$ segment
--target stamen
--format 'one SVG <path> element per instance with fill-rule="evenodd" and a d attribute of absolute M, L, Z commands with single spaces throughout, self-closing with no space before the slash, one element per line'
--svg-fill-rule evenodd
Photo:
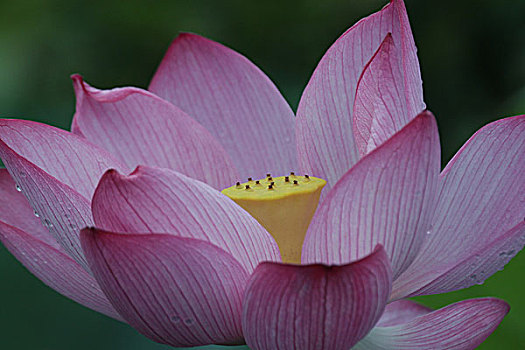
<path fill-rule="evenodd" d="M 272 174 L 268 173 L 267 172 L 266 177 L 271 177 L 271 175 Z"/>
<path fill-rule="evenodd" d="M 290 172 L 290 176 L 295 176 L 295 172 Z"/>
<path fill-rule="evenodd" d="M 245 187 L 246 190 L 250 189 L 250 187 L 251 186 L 247 185 Z"/>
<path fill-rule="evenodd" d="M 268 189 L 271 190 L 273 189 L 273 183 L 269 185 L 268 184 Z"/>
<path fill-rule="evenodd" d="M 289 182 L 289 176 L 285 176 L 285 182 Z"/>
<path fill-rule="evenodd" d="M 260 180 L 256 180 L 256 185 L 260 185 Z"/>
<path fill-rule="evenodd" d="M 294 185 L 298 185 L 298 180 L 294 180 L 293 183 Z"/>
<path fill-rule="evenodd" d="M 249 182 L 253 181 L 251 177 L 249 177 L 248 180 Z"/>

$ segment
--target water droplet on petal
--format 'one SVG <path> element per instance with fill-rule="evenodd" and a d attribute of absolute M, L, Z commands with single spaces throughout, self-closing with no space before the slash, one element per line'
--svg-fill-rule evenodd
<path fill-rule="evenodd" d="M 39 213 L 36 211 L 34 211 L 35 218 L 36 216 L 37 218 L 40 217 Z"/>
<path fill-rule="evenodd" d="M 21 193 L 22 189 L 17 183 L 16 185 L 16 189 L 19 193 L 20 191 Z"/>
<path fill-rule="evenodd" d="M 184 321 L 184 324 L 188 325 L 188 326 L 192 324 L 193 322 L 193 320 L 188 318 L 189 319 L 185 319 Z"/>
<path fill-rule="evenodd" d="M 49 228 L 53 227 L 53 225 L 50 220 L 46 219 L 44 219 L 44 225 Z"/>

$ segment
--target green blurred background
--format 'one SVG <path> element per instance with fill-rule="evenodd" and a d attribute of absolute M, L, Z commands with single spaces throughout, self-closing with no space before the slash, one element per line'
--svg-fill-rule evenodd
<path fill-rule="evenodd" d="M 301 93 L 322 54 L 337 37 L 357 20 L 381 8 L 388 0 L 302 1 L 115 1 L 0 1 L 0 116 L 35 120 L 68 129 L 74 110 L 74 96 L 69 77 L 70 73 L 81 73 L 90 84 L 100 88 L 128 85 L 146 87 L 171 40 L 181 31 L 197 32 L 232 47 L 249 57 L 274 80 L 295 110 Z M 525 0 L 433 1 L 406 0 L 407 6 L 419 53 L 427 105 L 436 115 L 440 127 L 444 164 L 466 139 L 484 124 L 502 117 L 525 112 Z M 2 246 L 0 254 L 0 349 L 161 349 L 165 347 L 152 343 L 128 327 L 80 306 L 49 289 L 25 270 Z M 480 349 L 523 349 L 525 342 L 524 322 L 525 314 L 524 282 L 525 254 L 521 252 L 505 269 L 488 280 L 484 285 L 449 294 L 419 298 L 421 302 L 433 307 L 439 307 L 462 299 L 481 296 L 498 296 L 511 303 L 512 311 L 499 328 Z"/>

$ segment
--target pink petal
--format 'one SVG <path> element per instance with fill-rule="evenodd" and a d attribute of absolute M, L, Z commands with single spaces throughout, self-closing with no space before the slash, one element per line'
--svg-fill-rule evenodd
<path fill-rule="evenodd" d="M 411 350 L 429 349 L 436 350 L 467 350 L 474 349 L 482 343 L 497 327 L 509 310 L 508 304 L 501 300 L 489 298 L 462 301 L 418 317 L 406 323 L 387 327 L 377 327 L 353 349 L 360 350 Z"/>
<path fill-rule="evenodd" d="M 158 342 L 176 346 L 193 346 L 213 343 L 228 344 L 242 343 L 241 317 L 241 306 L 243 290 L 248 278 L 247 273 L 233 257 L 214 245 L 199 240 L 158 234 L 118 234 L 92 229 L 87 229 L 82 231 L 82 244 L 94 275 L 115 308 L 129 324 L 148 337 Z"/>
<path fill-rule="evenodd" d="M 392 0 L 390 4 L 378 12 L 360 21 L 344 33 L 329 49 L 319 63 L 304 92 L 298 108 L 296 124 L 297 146 L 301 171 L 326 179 L 331 188 L 341 176 L 357 162 L 359 156 L 352 128 L 354 99 L 359 79 L 367 63 L 372 57 L 388 33 L 392 33 L 392 37 L 395 44 L 395 53 L 391 60 L 399 74 L 394 75 L 395 79 L 403 78 L 402 82 L 396 82 L 403 94 L 409 119 L 413 118 L 425 108 L 423 100 L 422 86 L 416 50 L 403 0 Z"/>
<path fill-rule="evenodd" d="M 384 142 L 408 123 L 414 117 L 408 109 L 404 86 L 405 82 L 403 72 L 399 64 L 400 60 L 392 35 L 389 33 L 375 54 L 365 68 L 358 84 L 354 105 L 353 120 L 353 129 L 357 148 L 361 157 L 368 153 Z"/>
<path fill-rule="evenodd" d="M 417 317 L 427 314 L 433 310 L 425 306 L 409 300 L 398 300 L 387 305 L 383 314 L 378 322 L 376 326 L 385 327 L 397 325 L 406 323 L 412 320 Z"/>
<path fill-rule="evenodd" d="M 369 254 L 377 244 L 383 245 L 392 262 L 394 279 L 407 268 L 415 257 L 429 227 L 438 180 L 440 161 L 439 139 L 435 119 L 430 112 L 425 111 L 385 143 L 370 153 L 351 169 L 343 177 L 333 188 L 315 214 L 308 230 L 303 247 L 303 263 L 343 264 Z"/>
<path fill-rule="evenodd" d="M 101 180 L 93 199 L 92 209 L 95 222 L 98 227 L 117 232 L 144 233 L 169 233 L 177 236 L 193 238 L 209 242 L 223 249 L 237 259 L 249 273 L 262 261 L 280 261 L 279 251 L 276 243 L 267 231 L 251 216 L 223 194 L 203 183 L 170 170 L 145 167 L 139 167 L 130 176 L 123 176 L 114 171 L 107 172 Z"/>
<path fill-rule="evenodd" d="M 309 265 L 291 265 L 276 263 L 264 263 L 257 267 L 246 289 L 243 310 L 243 329 L 247 344 L 253 350 L 321 349 L 326 350 L 349 349 L 369 332 L 383 312 L 390 292 L 391 270 L 388 258 L 382 248 L 378 247 L 371 255 L 359 261 L 341 266 Z"/>
<path fill-rule="evenodd" d="M 248 59 L 232 50 L 210 40 L 194 34 L 182 33 L 174 40 L 156 73 L 149 88 L 154 93 L 171 102 L 194 118 L 215 136 L 231 156 L 242 177 L 262 177 L 269 172 L 281 175 L 295 169 L 296 161 L 295 157 L 294 116 L 289 106 L 270 79 Z"/>
<path fill-rule="evenodd" d="M 92 225 L 91 212 L 89 201 L 100 176 L 109 167 L 127 169 L 104 151 L 89 143 L 85 140 L 66 131 L 42 124 L 23 120 L 0 119 L 0 156 L 19 188 L 26 197 L 33 208 L 40 216 L 41 220 L 59 243 L 77 262 L 87 268 L 78 237 L 80 228 Z"/>
<path fill-rule="evenodd" d="M 17 259 L 33 274 L 51 288 L 69 298 L 87 307 L 119 320 L 122 319 L 113 308 L 100 289 L 95 279 L 61 249 L 47 243 L 32 232 L 28 233 L 18 228 L 0 221 L 0 239 L 13 256 Z"/>
<path fill-rule="evenodd" d="M 433 227 L 413 265 L 396 282 L 393 294 L 396 299 L 407 295 L 441 293 L 467 287 L 475 283 L 481 283 L 492 274 L 503 267 L 525 244 L 523 232 L 525 187 L 525 115 L 500 120 L 483 127 L 467 142 L 446 167 L 441 176 L 441 189 L 433 221 Z"/>
<path fill-rule="evenodd" d="M 73 80 L 77 97 L 77 103 L 73 126 L 73 132 L 81 134 L 94 143 L 104 148 L 121 159 L 131 168 L 141 165 L 148 165 L 169 168 L 210 184 L 214 187 L 220 189 L 231 186 L 238 179 L 238 175 L 229 156 L 223 148 L 208 131 L 181 110 L 149 92 L 136 88 L 121 88 L 103 91 L 94 88 L 85 83 L 79 75 L 73 75 Z"/>
<path fill-rule="evenodd" d="M 0 169 L 0 221 L 10 226 L 13 226 L 31 235 L 37 240 L 42 242 L 58 250 L 60 246 L 56 240 L 44 226 L 39 218 L 35 214 L 29 203 L 22 193 L 16 190 L 16 185 L 6 169 Z"/>
<path fill-rule="evenodd" d="M 8 173 L 6 169 L 0 169 L 0 239 L 9 251 L 33 274 L 51 288 L 83 305 L 117 319 L 121 319 L 109 303 L 96 282 L 82 267 L 69 257 L 35 215 L 24 195 L 15 189 L 15 183 Z"/>
<path fill-rule="evenodd" d="M 127 169 L 104 151 L 89 143 L 83 139 L 66 131 L 42 124 L 23 120 L 0 120 L 0 156 L 22 192 L 48 229 L 65 250 L 69 254 L 84 267 L 87 267 L 79 242 L 79 229 L 92 225 L 91 213 L 89 200 L 99 179 L 107 168 Z"/>
<path fill-rule="evenodd" d="M 23 120 L 0 119 L 0 155 L 11 173 L 18 171 L 9 165 L 19 158 L 23 158 L 71 188 L 86 198 L 91 198 L 99 179 L 106 169 L 115 168 L 126 170 L 128 169 L 107 152 L 86 141 L 82 138 L 63 130 L 35 122 Z M 16 181 L 18 174 L 13 174 Z"/>

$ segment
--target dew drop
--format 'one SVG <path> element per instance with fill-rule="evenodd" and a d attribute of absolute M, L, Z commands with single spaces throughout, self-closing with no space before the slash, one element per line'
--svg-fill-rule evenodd
<path fill-rule="evenodd" d="M 44 225 L 49 228 L 53 227 L 53 225 L 50 220 L 46 219 L 44 219 Z"/>
<path fill-rule="evenodd" d="M 39 213 L 36 211 L 34 211 L 34 216 L 38 218 L 39 217 L 40 217 Z"/>
<path fill-rule="evenodd" d="M 189 325 L 193 324 L 193 320 L 188 318 L 189 319 L 185 319 L 184 322 L 184 324 L 189 326 Z"/>
<path fill-rule="evenodd" d="M 21 193 L 22 189 L 17 183 L 16 185 L 16 189 L 19 193 L 20 191 Z"/>
<path fill-rule="evenodd" d="M 19 175 L 20 177 L 25 178 L 27 176 L 25 172 L 20 172 Z"/>

